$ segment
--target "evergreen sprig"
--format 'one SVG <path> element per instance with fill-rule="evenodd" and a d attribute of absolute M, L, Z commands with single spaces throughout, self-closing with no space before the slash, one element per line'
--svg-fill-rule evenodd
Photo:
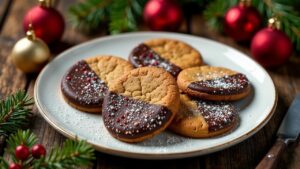
<path fill-rule="evenodd" d="M 85 0 L 85 1 L 71 6 L 69 9 L 70 20 L 73 26 L 85 32 L 90 32 L 98 29 L 101 24 L 105 25 L 108 21 L 109 29 L 110 33 L 118 33 L 124 31 L 132 31 L 137 29 L 137 21 L 142 14 L 143 8 L 147 0 Z"/>
<path fill-rule="evenodd" d="M 66 168 L 71 169 L 76 168 L 79 166 L 88 166 L 93 165 L 91 161 L 95 159 L 94 155 L 94 151 L 93 148 L 84 141 L 78 141 L 66 140 L 62 147 L 63 148 L 57 147 L 53 149 L 52 150 L 47 157 L 36 161 L 33 165 L 33 168 L 40 169 L 64 169 Z"/>
<path fill-rule="evenodd" d="M 27 118 L 32 115 L 31 110 L 31 106 L 34 104 L 33 99 L 28 96 L 25 91 L 17 91 L 16 93 L 9 96 L 4 100 L 0 100 L 0 136 L 6 136 L 10 134 L 15 132 L 23 126 L 27 124 L 28 124 L 29 119 Z"/>
<path fill-rule="evenodd" d="M 289 36 L 295 46 L 296 50 L 300 52 L 300 14 L 298 9 L 297 11 L 297 7 L 299 7 L 300 2 L 291 0 L 252 0 L 252 5 L 258 9 L 262 16 L 265 24 L 267 23 L 268 19 L 274 16 L 278 18 L 281 23 L 282 30 Z M 232 0 L 228 1 L 218 0 L 214 0 L 209 4 L 207 8 L 204 12 L 204 16 L 207 21 L 209 26 L 218 30 L 222 30 L 224 16 L 227 10 L 231 7 L 237 4 L 240 0 Z"/>
<path fill-rule="evenodd" d="M 38 159 L 33 158 L 30 154 L 29 158 L 23 161 L 16 159 L 15 154 L 15 150 L 18 145 L 24 145 L 31 149 L 37 143 L 37 139 L 36 135 L 32 133 L 29 130 L 23 131 L 20 130 L 13 134 L 8 138 L 6 152 L 10 154 L 13 162 L 16 163 L 21 164 L 23 169 L 67 169 L 65 168 L 71 169 L 79 167 L 91 166 L 92 162 L 91 161 L 95 159 L 94 152 L 93 148 L 88 144 L 84 141 L 78 141 L 66 140 L 62 147 L 57 146 L 50 151 L 46 157 L 42 157 Z M 8 169 L 8 163 L 2 158 L 0 158 L 0 169 Z"/>

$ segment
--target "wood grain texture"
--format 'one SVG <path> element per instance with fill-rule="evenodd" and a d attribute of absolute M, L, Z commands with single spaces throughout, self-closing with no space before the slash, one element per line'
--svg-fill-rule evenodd
<path fill-rule="evenodd" d="M 182 169 L 180 168 L 189 169 L 201 169 L 200 164 L 198 158 L 176 159 L 178 160 L 143 160 L 131 159 L 109 155 L 101 153 L 97 153 L 97 164 L 96 169 L 142 169 L 140 168 L 147 169 Z"/>
<path fill-rule="evenodd" d="M 277 168 L 277 165 L 281 159 L 282 154 L 285 150 L 287 145 L 283 139 L 279 138 L 278 137 L 275 143 L 272 147 L 256 167 L 256 169 L 273 169 Z"/>
<path fill-rule="evenodd" d="M 14 66 L 10 57 L 9 56 L 12 48 L 15 42 L 15 40 L 8 38 L 0 37 L 0 88 L 0 98 L 4 98 L 8 95 L 18 90 L 19 89 L 25 89 L 26 83 L 27 83 L 25 74 L 24 74 Z"/>
<path fill-rule="evenodd" d="M 9 12 L 10 7 L 12 3 L 12 1 L 8 0 L 1 0 L 0 3 L 0 32 L 5 22 L 5 18 L 6 20 L 7 15 Z"/>
<path fill-rule="evenodd" d="M 25 36 L 25 34 L 23 30 L 23 19 L 27 11 L 32 7 L 37 4 L 37 1 L 35 0 L 27 0 L 25 1 L 13 1 L 9 14 L 6 19 L 5 25 L 3 27 L 1 35 L 7 37 L 13 38 L 14 39 L 18 39 L 24 36 Z"/>

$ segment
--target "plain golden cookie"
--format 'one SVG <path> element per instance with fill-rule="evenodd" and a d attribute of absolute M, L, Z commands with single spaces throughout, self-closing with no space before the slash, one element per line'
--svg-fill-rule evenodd
<path fill-rule="evenodd" d="M 226 68 L 221 67 L 205 66 L 196 67 L 185 69 L 181 71 L 177 78 L 177 82 L 180 89 L 185 93 L 189 95 L 194 96 L 206 100 L 224 101 L 237 100 L 241 99 L 247 96 L 250 92 L 251 88 L 250 83 L 246 76 L 246 75 L 237 72 Z"/>
<path fill-rule="evenodd" d="M 170 123 L 179 109 L 179 90 L 175 79 L 168 73 L 161 68 L 151 67 L 143 67 L 132 70 L 117 80 L 115 82 L 110 88 L 110 90 L 104 99 L 102 113 L 105 126 L 112 136 L 122 141 L 129 142 L 140 142 L 157 134 L 164 130 Z"/>
<path fill-rule="evenodd" d="M 181 94 L 180 99 L 180 109 L 172 122 L 169 127 L 172 131 L 181 135 L 184 136 L 196 138 L 204 138 L 211 137 L 224 134 L 236 127 L 238 123 L 238 114 L 236 108 L 231 104 L 224 102 L 219 102 L 203 101 L 199 99 L 195 98 L 191 98 L 186 95 Z"/>
<path fill-rule="evenodd" d="M 105 92 L 107 91 L 108 87 L 112 84 L 114 80 L 133 69 L 130 63 L 125 60 L 118 57 L 112 56 L 97 56 L 82 60 L 73 65 L 67 72 L 63 78 L 61 82 L 61 90 L 65 100 L 69 104 L 77 109 L 85 112 L 96 113 L 100 113 Z"/>

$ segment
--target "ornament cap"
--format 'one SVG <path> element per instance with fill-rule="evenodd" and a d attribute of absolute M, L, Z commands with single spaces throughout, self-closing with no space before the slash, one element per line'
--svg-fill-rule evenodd
<path fill-rule="evenodd" d="M 30 40 L 35 40 L 36 38 L 36 36 L 31 23 L 30 25 L 29 23 L 29 28 L 27 32 L 26 33 L 27 38 Z"/>
<path fill-rule="evenodd" d="M 40 6 L 44 7 L 48 7 L 46 8 L 51 7 L 52 2 L 50 1 L 52 0 L 39 0 L 39 2 Z"/>
<path fill-rule="evenodd" d="M 279 20 L 275 17 L 273 17 L 269 19 L 268 22 L 268 27 L 275 29 L 280 30 L 281 26 L 281 24 Z"/>
<path fill-rule="evenodd" d="M 251 6 L 252 0 L 240 0 L 239 3 L 239 5 L 248 7 Z"/>

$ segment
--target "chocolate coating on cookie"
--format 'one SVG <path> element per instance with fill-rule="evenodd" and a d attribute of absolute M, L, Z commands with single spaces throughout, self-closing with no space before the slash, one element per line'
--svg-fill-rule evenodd
<path fill-rule="evenodd" d="M 154 66 L 159 67 L 164 69 L 176 77 L 182 69 L 174 64 L 173 64 L 168 61 L 164 59 L 158 54 L 149 47 L 146 45 L 142 43 L 133 49 L 134 50 L 130 53 L 129 58 L 130 63 L 134 65 L 134 67 Z"/>
<path fill-rule="evenodd" d="M 76 64 L 72 66 L 63 78 L 61 84 L 61 89 L 64 96 L 65 97 L 73 104 L 77 106 L 89 108 L 99 108 L 99 113 L 104 96 L 104 94 L 107 90 L 107 86 L 106 85 L 96 74 L 89 66 L 86 62 L 86 61 L 83 60 L 76 63 Z"/>
<path fill-rule="evenodd" d="M 123 95 L 112 92 L 108 92 L 104 100 L 102 113 L 105 126 L 112 135 L 120 139 L 131 139 L 140 138 L 154 132 L 158 130 L 168 122 L 172 116 L 172 112 L 165 107 L 160 105 L 150 104 L 146 102 L 128 97 Z"/>
<path fill-rule="evenodd" d="M 227 75 L 223 77 L 209 80 L 198 81 L 190 83 L 188 87 L 189 88 L 198 91 L 203 92 L 214 95 L 225 95 L 238 94 L 243 92 L 248 89 L 249 81 L 245 75 L 239 73 L 237 74 L 231 75 Z"/>
<path fill-rule="evenodd" d="M 196 100 L 198 108 L 198 110 L 201 114 L 205 120 L 209 127 L 209 131 L 215 131 L 220 130 L 227 127 L 228 126 L 233 125 L 231 124 L 238 120 L 238 114 L 236 109 L 232 104 L 225 102 L 210 102 L 198 100 Z"/>

